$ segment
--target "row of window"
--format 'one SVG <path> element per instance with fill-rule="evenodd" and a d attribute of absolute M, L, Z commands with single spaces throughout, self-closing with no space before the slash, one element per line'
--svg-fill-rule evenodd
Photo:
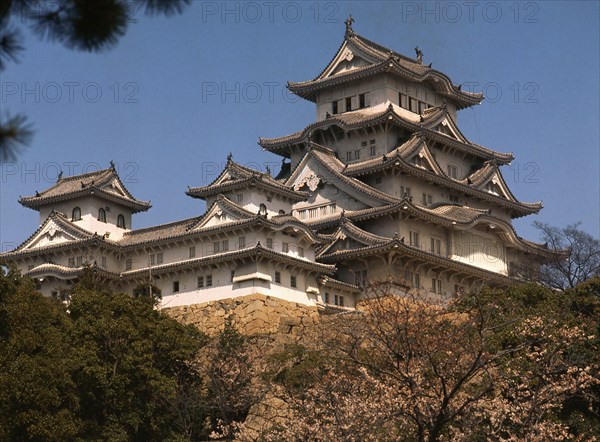
<path fill-rule="evenodd" d="M 416 99 L 405 94 L 399 92 L 399 98 L 398 102 L 399 106 L 412 112 L 420 114 L 425 110 L 433 106 L 432 105 Z"/>
<path fill-rule="evenodd" d="M 323 298 L 325 304 L 329 304 L 333 301 L 333 306 L 334 305 L 343 307 L 345 305 L 344 302 L 344 296 L 335 294 L 333 297 L 333 300 L 329 299 L 331 298 L 330 297 L 329 293 L 325 292 Z"/>
<path fill-rule="evenodd" d="M 197 288 L 212 287 L 213 283 L 213 278 L 212 274 L 197 276 Z M 180 283 L 178 279 L 172 283 L 172 290 L 174 294 L 180 291 Z M 290 275 L 290 287 L 297 288 L 297 277 L 294 275 Z M 275 273 L 275 283 L 281 284 L 281 272 L 277 271 Z M 236 272 L 232 270 L 230 276 L 230 280 L 232 283 Z"/>
<path fill-rule="evenodd" d="M 81 210 L 79 207 L 75 207 L 72 212 L 72 221 L 78 221 L 82 219 L 81 214 Z M 98 221 L 105 223 L 107 222 L 106 211 L 103 207 L 98 210 L 98 218 L 97 216 Z M 117 218 L 117 227 L 125 229 L 125 218 L 123 214 L 119 214 Z"/>
<path fill-rule="evenodd" d="M 441 255 L 441 240 L 434 237 L 430 237 L 430 246 L 429 251 L 434 254 Z M 409 231 L 409 243 L 412 247 L 421 248 L 420 236 L 419 232 L 415 231 Z"/>
<path fill-rule="evenodd" d="M 412 285 L 413 288 L 419 289 L 421 288 L 420 275 L 419 273 L 414 273 L 406 270 L 405 275 L 405 280 Z M 431 284 L 429 289 L 432 293 L 443 294 L 443 289 L 442 280 L 437 278 L 431 278 Z"/>
<path fill-rule="evenodd" d="M 76 257 L 69 257 L 68 260 L 68 267 L 80 267 L 82 266 L 84 262 L 83 260 L 83 256 L 78 256 Z M 107 257 L 102 255 L 101 260 L 101 267 L 106 268 L 107 266 Z"/>
<path fill-rule="evenodd" d="M 329 204 L 303 209 L 297 211 L 298 217 L 301 219 L 307 219 L 316 218 L 320 216 L 324 216 L 336 213 L 336 203 L 329 203 Z"/>
<path fill-rule="evenodd" d="M 433 203 L 433 199 L 431 194 L 423 193 L 422 196 L 421 202 L 423 206 L 431 206 Z M 402 197 L 411 198 L 412 196 L 410 187 L 400 186 L 400 196 Z M 455 194 L 449 194 L 448 199 L 450 202 L 459 203 L 459 196 Z M 381 180 L 376 180 L 376 184 L 381 183 Z"/>
<path fill-rule="evenodd" d="M 376 154 L 377 149 L 376 148 L 376 139 L 371 139 L 368 144 L 367 141 L 361 142 L 361 149 L 357 149 L 353 151 L 346 152 L 346 161 L 348 162 L 353 161 L 360 160 L 361 156 L 361 150 L 369 148 L 369 156 L 373 158 Z"/>
<path fill-rule="evenodd" d="M 346 112 L 353 110 L 353 97 L 351 96 L 341 100 L 336 100 L 332 102 L 332 114 L 336 114 Z M 358 102 L 357 100 L 358 107 L 354 107 L 354 109 L 361 109 L 369 106 L 368 101 L 368 94 L 364 93 L 358 95 Z M 342 105 L 345 108 L 342 111 Z"/>

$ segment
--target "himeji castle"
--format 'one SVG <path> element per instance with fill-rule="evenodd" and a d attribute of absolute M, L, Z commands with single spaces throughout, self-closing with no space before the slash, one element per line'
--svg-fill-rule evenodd
<path fill-rule="evenodd" d="M 416 58 L 407 57 L 354 33 L 351 18 L 346 21 L 345 39 L 327 66 L 313 80 L 287 83 L 290 92 L 316 104 L 316 120 L 298 132 L 275 138 L 259 138 L 260 147 L 282 157 L 282 167 L 276 176 L 247 168 L 229 156 L 225 168 L 213 182 L 203 187 L 188 187 L 187 196 L 206 200 L 206 212 L 196 217 L 141 229 L 132 228 L 134 214 L 150 209 L 150 203 L 136 199 L 126 188 L 113 167 L 83 175 L 60 177 L 52 187 L 19 200 L 23 206 L 39 211 L 40 227 L 17 248 L 0 256 L 39 282 L 41 292 L 49 296 L 67 292 L 88 265 L 109 289 L 133 293 L 136 287 L 151 282 L 162 290 L 162 307 L 186 305 L 259 293 L 307 305 L 352 308 L 369 282 L 395 277 L 408 289 L 443 302 L 482 285 L 505 286 L 514 283 L 520 264 L 542 260 L 549 252 L 544 246 L 520 238 L 512 225 L 512 219 L 539 212 L 542 204 L 521 202 L 512 194 L 500 170 L 513 159 L 513 154 L 494 151 L 468 140 L 457 126 L 457 111 L 479 104 L 484 96 L 462 90 L 446 75 L 423 63 L 423 53 L 416 47 Z"/>

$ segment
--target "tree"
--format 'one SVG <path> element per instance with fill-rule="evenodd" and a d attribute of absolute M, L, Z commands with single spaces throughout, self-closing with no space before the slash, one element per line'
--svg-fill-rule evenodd
<path fill-rule="evenodd" d="M 0 275 L 0 415 L 0 440 L 32 440 L 37 441 L 94 440 L 131 441 L 196 440 L 207 432 L 204 427 L 189 428 L 189 409 L 181 406 L 193 392 L 201 391 L 201 381 L 195 359 L 207 340 L 195 327 L 183 325 L 154 309 L 147 299 L 137 299 L 129 295 L 98 290 L 98 285 L 92 270 L 88 270 L 70 296 L 68 307 L 58 300 L 44 297 L 36 291 L 34 282 L 13 271 Z M 195 401 L 193 412 L 201 416 L 201 402 Z"/>
<path fill-rule="evenodd" d="M 570 292 L 567 297 L 536 285 L 517 287 L 505 291 L 487 290 L 461 298 L 447 308 L 424 303 L 412 297 L 385 296 L 389 287 L 381 284 L 370 287 L 371 297 L 361 313 L 339 316 L 339 322 L 328 324 L 324 354 L 331 362 L 324 364 L 325 372 L 302 392 L 283 383 L 295 416 L 285 425 L 268 435 L 268 440 L 335 440 L 344 441 L 373 440 L 441 441 L 450 440 L 566 440 L 578 437 L 585 441 L 597 433 L 563 416 L 569 402 L 575 398 L 583 401 L 578 410 L 593 409 L 591 397 L 600 384 L 597 329 L 599 301 L 588 296 L 581 303 L 581 296 Z"/>
<path fill-rule="evenodd" d="M 198 379 L 193 362 L 199 350 L 205 343 L 205 337 L 195 327 L 182 325 L 154 309 L 147 300 L 134 298 L 129 295 L 91 290 L 84 285 L 74 289 L 69 307 L 71 319 L 73 323 L 70 338 L 76 364 L 73 374 L 78 390 L 85 437 L 93 439 L 155 441 L 176 437 L 178 433 L 178 410 L 173 406 L 182 387 L 195 385 Z"/>
<path fill-rule="evenodd" d="M 534 225 L 540 232 L 541 240 L 547 244 L 551 252 L 550 258 L 542 265 L 539 271 L 534 273 L 532 277 L 550 288 L 561 290 L 573 288 L 591 278 L 600 275 L 600 241 L 587 233 L 579 229 L 580 222 L 561 228 L 554 227 L 536 221 Z"/>
<path fill-rule="evenodd" d="M 0 440 L 62 441 L 71 439 L 81 431 L 82 423 L 79 414 L 79 402 L 75 384 L 70 376 L 74 366 L 70 353 L 69 343 L 66 337 L 70 331 L 70 321 L 62 304 L 55 300 L 43 297 L 37 293 L 32 281 L 21 277 L 14 269 L 5 273 L 0 271 L 0 416 Z"/>
<path fill-rule="evenodd" d="M 213 433 L 212 437 L 224 438 L 228 440 L 233 440 L 238 425 L 244 421 L 252 405 L 256 404 L 263 393 L 258 385 L 258 374 L 255 369 L 257 364 L 256 351 L 249 345 L 248 338 L 240 334 L 230 322 L 226 321 L 224 329 L 208 347 L 205 355 L 206 361 L 202 371 L 206 379 L 206 395 L 204 401 L 207 407 Z"/>
<path fill-rule="evenodd" d="M 0 72 L 4 70 L 9 62 L 18 62 L 20 52 L 24 50 L 22 33 L 18 27 L 20 23 L 27 22 L 32 30 L 40 37 L 59 42 L 68 48 L 90 52 L 98 52 L 111 49 L 126 32 L 129 23 L 134 22 L 134 16 L 138 9 L 144 9 L 148 15 L 159 14 L 170 15 L 181 12 L 192 0 L 58 0 L 50 2 L 42 0 L 5 0 L 0 3 Z M 20 149 L 29 144 L 33 135 L 32 126 L 22 114 L 12 116 L 0 114 L 0 162 L 14 159 Z"/>

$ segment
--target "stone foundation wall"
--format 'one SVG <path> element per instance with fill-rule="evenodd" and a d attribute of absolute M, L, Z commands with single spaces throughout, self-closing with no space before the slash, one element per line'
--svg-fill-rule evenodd
<path fill-rule="evenodd" d="M 165 308 L 163 312 L 180 322 L 194 325 L 200 330 L 210 336 L 214 336 L 222 331 L 227 320 L 242 334 L 247 335 L 268 334 L 301 335 L 306 327 L 312 327 L 320 322 L 320 316 L 317 308 L 287 301 L 261 294 L 254 294 L 244 297 L 232 298 L 179 307 Z"/>

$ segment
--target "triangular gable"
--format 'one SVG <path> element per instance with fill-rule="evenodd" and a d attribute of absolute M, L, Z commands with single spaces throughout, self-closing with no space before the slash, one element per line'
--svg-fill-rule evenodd
<path fill-rule="evenodd" d="M 334 240 L 320 251 L 319 255 L 333 253 L 339 250 L 348 250 L 384 244 L 389 241 L 385 238 L 372 234 L 357 227 L 346 220 L 338 229 L 334 234 Z"/>
<path fill-rule="evenodd" d="M 304 190 L 313 194 L 319 192 L 323 184 L 327 184 L 334 187 L 343 194 L 363 203 L 365 207 L 372 207 L 396 201 L 393 197 L 388 196 L 377 190 L 354 178 L 344 176 L 341 172 L 335 169 L 343 169 L 343 163 L 327 154 L 309 151 L 302 160 L 293 172 L 285 184 L 291 187 L 295 190 Z M 340 194 L 335 199 L 340 202 L 346 199 Z M 319 155 L 325 157 L 320 160 Z"/>
<path fill-rule="evenodd" d="M 514 197 L 508 188 L 498 169 L 492 173 L 488 179 L 483 182 L 479 189 L 487 192 L 494 195 L 503 197 L 511 201 L 515 201 Z"/>
<path fill-rule="evenodd" d="M 458 141 L 465 143 L 469 143 L 469 142 L 451 118 L 446 117 L 434 128 L 439 132 L 455 139 Z"/>
<path fill-rule="evenodd" d="M 359 50 L 357 47 L 350 42 L 346 40 L 340 48 L 329 64 L 317 78 L 318 79 L 322 79 L 358 68 L 372 65 L 377 63 L 380 61 Z"/>
<path fill-rule="evenodd" d="M 414 165 L 422 168 L 428 171 L 437 175 L 442 175 L 441 169 L 424 141 L 422 144 L 422 148 L 408 158 L 407 157 L 407 161 Z"/>
<path fill-rule="evenodd" d="M 190 229 L 191 231 L 214 226 L 251 218 L 253 215 L 248 211 L 236 205 L 224 197 L 220 197 L 211 206 L 197 224 L 193 225 Z"/>
<path fill-rule="evenodd" d="M 112 193 L 124 198 L 130 198 L 130 194 L 125 188 L 123 184 L 115 177 L 114 179 L 100 187 L 104 191 Z"/>
<path fill-rule="evenodd" d="M 23 251 L 74 241 L 91 238 L 92 234 L 73 224 L 63 217 L 55 213 L 51 213 L 42 225 L 25 241 L 14 251 Z"/>

